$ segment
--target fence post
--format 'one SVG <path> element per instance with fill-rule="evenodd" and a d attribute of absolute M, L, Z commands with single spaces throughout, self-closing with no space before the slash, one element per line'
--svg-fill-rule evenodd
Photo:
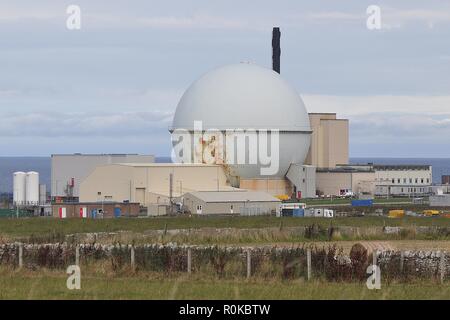
<path fill-rule="evenodd" d="M 308 248 L 307 251 L 307 276 L 308 282 L 311 278 L 311 248 Z"/>
<path fill-rule="evenodd" d="M 403 274 L 404 266 L 404 251 L 401 251 L 400 254 L 400 270 L 401 274 Z"/>
<path fill-rule="evenodd" d="M 372 263 L 375 267 L 377 264 L 378 251 L 376 250 L 374 250 L 372 256 L 373 254 L 373 263 Z"/>
<path fill-rule="evenodd" d="M 131 247 L 130 259 L 131 265 L 132 270 L 135 271 L 135 249 L 133 244 Z"/>
<path fill-rule="evenodd" d="M 75 264 L 78 266 L 80 266 L 80 249 L 79 245 L 76 245 L 75 251 L 76 249 L 75 256 Z"/>
<path fill-rule="evenodd" d="M 23 244 L 21 243 L 19 243 L 19 268 L 22 268 L 23 266 Z"/>
<path fill-rule="evenodd" d="M 190 275 L 191 272 L 192 266 L 192 252 L 191 248 L 188 248 L 187 253 L 187 271 Z"/>
<path fill-rule="evenodd" d="M 251 276 L 251 253 L 250 249 L 247 249 L 247 278 L 248 280 Z"/>
<path fill-rule="evenodd" d="M 440 281 L 442 285 L 444 283 L 445 275 L 445 271 L 446 267 L 445 262 L 445 251 L 440 251 Z"/>

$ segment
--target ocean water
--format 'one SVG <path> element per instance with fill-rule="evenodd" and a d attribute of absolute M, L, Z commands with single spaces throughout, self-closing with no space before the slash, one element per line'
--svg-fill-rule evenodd
<path fill-rule="evenodd" d="M 16 171 L 35 171 L 40 173 L 40 183 L 47 184 L 47 190 L 50 191 L 51 162 L 50 157 L 0 157 L 0 193 L 7 192 L 12 192 L 12 174 Z M 441 175 L 450 175 L 450 158 L 355 158 L 350 158 L 350 163 L 355 164 L 362 164 L 370 162 L 377 164 L 421 164 L 433 166 L 433 183 L 441 183 Z M 170 157 L 156 157 L 156 162 L 171 162 Z"/>

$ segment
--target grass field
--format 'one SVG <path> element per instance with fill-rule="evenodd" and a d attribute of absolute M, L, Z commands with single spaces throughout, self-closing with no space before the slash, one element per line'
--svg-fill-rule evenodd
<path fill-rule="evenodd" d="M 441 217 L 434 218 L 414 217 L 407 217 L 399 219 L 391 219 L 384 217 L 338 217 L 333 219 L 319 218 L 298 218 L 286 217 L 280 218 L 263 216 L 257 217 L 228 217 L 224 216 L 194 217 L 177 217 L 131 218 L 95 220 L 89 219 L 68 219 L 64 220 L 49 218 L 0 219 L 0 236 L 22 237 L 57 234 L 65 235 L 77 233 L 122 231 L 143 232 L 147 230 L 179 229 L 212 228 L 255 228 L 278 227 L 282 224 L 283 227 L 306 226 L 316 224 L 326 227 L 331 225 L 338 226 L 357 226 L 361 227 L 380 226 L 439 226 L 450 227 L 450 219 Z"/>
<path fill-rule="evenodd" d="M 12 272 L 0 271 L 0 299 L 147 299 L 250 299 L 254 300 L 271 299 L 450 299 L 450 286 L 438 284 L 434 281 L 405 284 L 401 283 L 383 284 L 380 290 L 368 290 L 365 283 L 335 283 L 323 282 L 318 280 L 307 282 L 301 279 L 288 281 L 271 281 L 259 279 L 245 280 L 196 279 L 183 276 L 179 277 L 158 277 L 142 275 L 131 277 L 86 276 L 81 278 L 81 290 L 67 290 L 66 285 L 67 275 L 61 272 Z"/>

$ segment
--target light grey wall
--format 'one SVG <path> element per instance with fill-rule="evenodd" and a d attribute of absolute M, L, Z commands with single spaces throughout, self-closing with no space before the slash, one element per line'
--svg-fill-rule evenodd
<path fill-rule="evenodd" d="M 437 196 L 429 196 L 430 206 L 437 207 L 446 206 L 450 206 L 450 195 L 441 195 Z"/>
<path fill-rule="evenodd" d="M 297 190 L 302 192 L 302 198 L 311 198 L 315 197 L 316 193 L 316 167 L 305 165 L 307 166 L 296 164 L 292 164 L 290 167 L 288 172 L 286 176 L 295 186 Z"/>
<path fill-rule="evenodd" d="M 209 214 L 231 214 L 230 206 L 233 205 L 233 214 L 249 215 L 260 214 L 269 214 L 273 211 L 276 211 L 279 205 L 279 202 L 259 202 L 255 201 L 249 202 L 221 202 L 207 203 L 195 197 L 191 196 L 187 196 L 184 200 L 184 204 L 189 211 L 193 214 L 197 214 L 197 205 L 202 205 L 202 214 L 206 215 Z"/>
<path fill-rule="evenodd" d="M 65 196 L 65 188 L 72 178 L 75 180 L 74 193 L 75 198 L 79 196 L 79 187 L 82 181 L 98 166 L 117 163 L 154 163 L 154 155 L 52 155 L 51 162 L 51 196 Z"/>

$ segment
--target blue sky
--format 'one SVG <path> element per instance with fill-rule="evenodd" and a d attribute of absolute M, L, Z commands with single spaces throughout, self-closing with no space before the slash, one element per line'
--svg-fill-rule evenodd
<path fill-rule="evenodd" d="M 271 30 L 274 25 L 280 26 L 282 33 L 281 73 L 300 93 L 309 112 L 335 112 L 350 119 L 350 156 L 429 157 L 450 157 L 450 10 L 450 1 L 297 1 L 234 0 L 196 1 L 192 0 L 176 1 L 44 1 L 0 0 L 0 155 L 48 155 L 52 153 L 95 152 L 124 152 L 166 155 L 170 154 L 170 138 L 167 131 L 179 98 L 191 82 L 210 69 L 226 64 L 247 61 L 267 67 L 271 67 Z M 374 4 L 381 7 L 382 30 L 368 30 L 366 26 L 366 7 Z M 66 29 L 66 7 L 72 3 L 81 7 L 81 30 Z"/>

